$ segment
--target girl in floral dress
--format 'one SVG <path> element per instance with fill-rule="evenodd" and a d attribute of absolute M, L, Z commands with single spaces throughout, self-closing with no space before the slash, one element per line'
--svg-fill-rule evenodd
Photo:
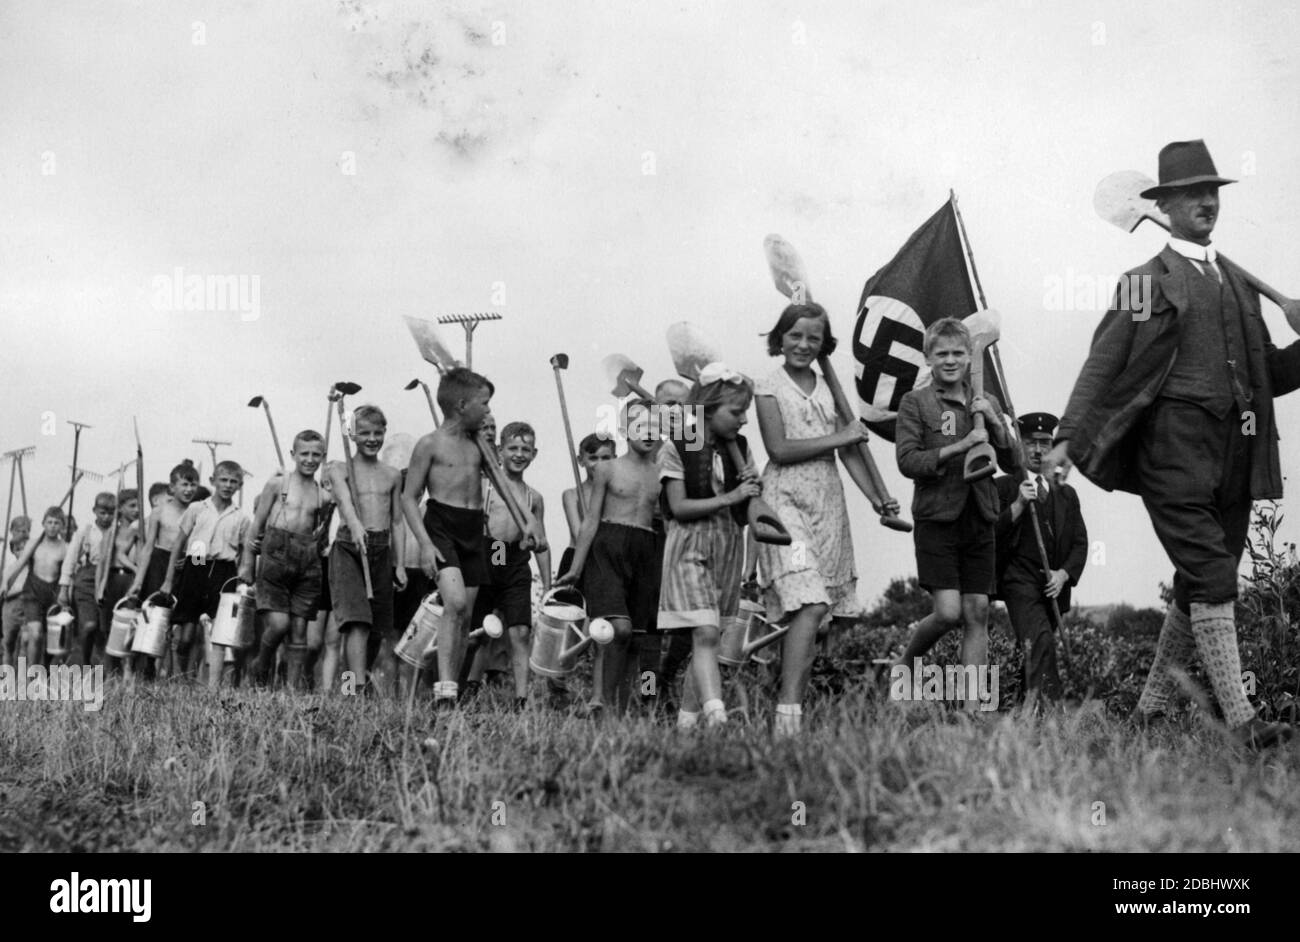
<path fill-rule="evenodd" d="M 785 736 L 800 732 L 802 701 L 808 684 L 817 632 L 825 616 L 854 618 L 860 611 L 847 507 L 835 460 L 837 451 L 850 476 L 865 495 L 870 493 L 870 479 L 856 444 L 867 439 L 866 429 L 857 421 L 845 426 L 837 416 L 832 394 L 813 364 L 836 349 L 826 312 L 819 304 L 788 305 L 768 336 L 768 354 L 783 357 L 783 365 L 756 383 L 755 394 L 758 420 L 769 462 L 762 476 L 763 498 L 776 512 L 794 539 L 790 546 L 760 544 L 759 557 L 768 620 L 791 624 L 783 640 L 782 675 L 775 720 L 775 733 Z"/>

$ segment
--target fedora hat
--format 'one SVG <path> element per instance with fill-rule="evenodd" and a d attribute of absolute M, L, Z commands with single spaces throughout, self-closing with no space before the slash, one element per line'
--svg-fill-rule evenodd
<path fill-rule="evenodd" d="M 1141 192 L 1141 198 L 1155 199 L 1177 188 L 1203 183 L 1229 184 L 1237 181 L 1219 176 L 1203 140 L 1197 140 L 1171 143 L 1162 148 L 1159 154 L 1159 184 Z"/>

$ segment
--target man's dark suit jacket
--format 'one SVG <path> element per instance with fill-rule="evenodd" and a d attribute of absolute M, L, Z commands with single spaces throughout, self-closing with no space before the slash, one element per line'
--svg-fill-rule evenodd
<path fill-rule="evenodd" d="M 1058 483 L 1051 486 L 1052 519 L 1042 529 L 1051 569 L 1065 569 L 1069 578 L 1057 599 L 1060 611 L 1064 613 L 1070 609 L 1071 586 L 1077 585 L 1085 565 L 1088 551 L 1088 537 L 1077 494 L 1070 485 Z M 1013 522 L 1010 508 L 1017 495 L 1019 480 L 1018 475 L 1005 475 L 994 479 L 1001 509 L 995 525 L 997 544 L 996 569 L 998 584 L 997 597 L 1002 597 L 1003 580 L 1021 538 L 1023 528 L 1031 527 L 1029 507 Z"/>

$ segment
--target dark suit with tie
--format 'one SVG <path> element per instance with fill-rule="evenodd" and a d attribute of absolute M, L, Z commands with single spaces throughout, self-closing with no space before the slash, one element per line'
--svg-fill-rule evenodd
<path fill-rule="evenodd" d="M 1017 497 L 1020 478 L 1014 474 L 995 479 L 1001 510 L 996 522 L 998 597 L 1006 603 L 1009 617 L 1019 645 L 1027 660 L 1028 688 L 1038 690 L 1045 699 L 1058 699 L 1061 691 L 1050 605 L 1043 591 L 1046 581 L 1028 507 L 1014 521 L 1011 508 Z M 1038 516 L 1050 568 L 1065 570 L 1069 579 L 1056 600 L 1062 614 L 1070 608 L 1070 588 L 1077 584 L 1086 563 L 1088 538 L 1077 494 L 1069 485 L 1058 483 L 1048 487 L 1046 496 L 1037 503 Z"/>

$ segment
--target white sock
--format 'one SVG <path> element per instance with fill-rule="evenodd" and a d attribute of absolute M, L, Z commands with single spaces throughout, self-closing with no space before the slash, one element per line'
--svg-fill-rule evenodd
<path fill-rule="evenodd" d="M 689 712 L 685 710 L 679 710 L 677 721 L 677 729 L 688 729 L 695 728 L 698 722 L 699 713 L 695 712 Z"/>
<path fill-rule="evenodd" d="M 776 708 L 776 716 L 773 730 L 776 737 L 788 737 L 798 735 L 801 731 L 801 725 L 802 709 L 801 704 L 791 704 L 777 703 Z"/>
<path fill-rule="evenodd" d="M 703 712 L 706 722 L 711 726 L 722 724 L 726 722 L 726 710 L 723 701 L 715 698 L 705 702 L 703 705 Z"/>
<path fill-rule="evenodd" d="M 458 694 L 458 683 L 454 681 L 437 681 L 434 685 L 434 691 L 435 699 L 455 699 Z"/>

